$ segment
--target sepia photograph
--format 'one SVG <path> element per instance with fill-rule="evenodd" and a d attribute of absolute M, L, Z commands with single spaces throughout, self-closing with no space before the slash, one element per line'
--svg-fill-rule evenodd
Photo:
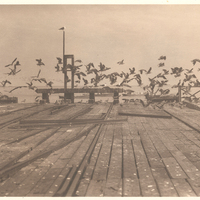
<path fill-rule="evenodd" d="M 63 3 L 53 2 L 32 4 L 14 3 L 0 4 L 0 109 L 0 198 L 7 197 L 72 197 L 200 197 L 200 21 L 200 4 L 194 3 L 174 3 L 168 0 L 161 3 L 139 3 L 120 3 L 116 2 L 108 3 L 79 2 L 73 3 Z"/>

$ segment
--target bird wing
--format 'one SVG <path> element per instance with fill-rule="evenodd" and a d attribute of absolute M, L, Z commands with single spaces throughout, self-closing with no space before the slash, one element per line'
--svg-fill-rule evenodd
<path fill-rule="evenodd" d="M 40 63 L 42 60 L 43 59 L 36 59 L 36 61 Z"/>
<path fill-rule="evenodd" d="M 41 96 L 37 96 L 36 95 L 35 100 L 39 98 Z"/>
<path fill-rule="evenodd" d="M 58 30 L 65 30 L 65 27 L 62 27 Z"/>
<path fill-rule="evenodd" d="M 81 63 L 83 61 L 79 60 L 74 61 L 77 62 Z"/>
<path fill-rule="evenodd" d="M 46 79 L 45 78 L 41 78 L 40 80 L 46 83 L 47 83 Z"/>
<path fill-rule="evenodd" d="M 82 72 L 79 73 L 83 76 L 86 76 L 86 74 Z"/>
<path fill-rule="evenodd" d="M 11 65 L 13 65 L 16 60 L 18 59 L 16 58 L 15 58 L 12 63 Z"/>
<path fill-rule="evenodd" d="M 14 73 L 16 74 L 20 72 L 21 70 L 21 69 L 16 72 Z"/>
<path fill-rule="evenodd" d="M 41 68 L 38 73 L 37 78 L 39 77 L 41 70 Z"/>
<path fill-rule="evenodd" d="M 16 87 L 10 91 L 8 92 L 10 93 L 15 90 L 23 87 L 28 87 L 26 86 L 19 86 L 17 87 Z"/>
<path fill-rule="evenodd" d="M 151 72 L 152 68 L 151 66 L 147 72 L 147 74 Z"/>
<path fill-rule="evenodd" d="M 4 67 L 7 67 L 11 65 L 12 64 L 9 64 Z"/>

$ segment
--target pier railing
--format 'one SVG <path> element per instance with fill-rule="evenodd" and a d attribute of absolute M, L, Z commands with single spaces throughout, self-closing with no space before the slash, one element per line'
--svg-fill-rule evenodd
<path fill-rule="evenodd" d="M 182 98 L 186 98 L 186 97 L 182 95 L 182 93 L 183 91 L 185 95 L 186 94 L 189 100 L 190 99 L 194 98 L 199 99 L 195 96 L 200 92 L 200 86 L 179 86 L 178 89 L 178 97 L 179 95 L 178 101 L 181 102 L 182 100 Z M 194 92 L 191 91 L 192 88 L 199 88 L 199 90 Z"/>
<path fill-rule="evenodd" d="M 74 104 L 74 93 L 89 93 L 89 103 L 94 103 L 95 101 L 95 93 L 113 93 L 113 99 L 114 99 L 113 103 L 119 103 L 119 93 L 121 93 L 123 92 L 123 88 L 115 88 L 105 87 L 103 88 L 71 88 L 67 89 L 66 95 L 66 99 L 70 99 L 72 104 L 73 102 Z M 41 88 L 36 90 L 37 93 L 42 93 L 42 99 L 46 101 L 47 102 L 49 102 L 49 94 L 56 93 L 64 93 L 64 88 L 52 88 L 54 89 L 48 88 Z"/>

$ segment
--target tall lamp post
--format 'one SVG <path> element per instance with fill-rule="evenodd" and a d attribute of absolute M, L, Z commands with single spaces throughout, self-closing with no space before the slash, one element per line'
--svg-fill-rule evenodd
<path fill-rule="evenodd" d="M 63 31 L 63 66 L 64 80 L 64 101 L 66 104 L 66 97 L 67 83 L 67 69 L 66 68 L 64 56 L 65 56 L 65 27 L 61 27 L 63 28 L 58 29 Z"/>

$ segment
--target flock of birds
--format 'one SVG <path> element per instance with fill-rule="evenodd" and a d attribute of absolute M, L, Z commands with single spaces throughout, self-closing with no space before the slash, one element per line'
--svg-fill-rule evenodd
<path fill-rule="evenodd" d="M 152 71 L 152 66 L 148 70 L 144 69 L 140 69 L 136 71 L 135 67 L 129 68 L 129 72 L 122 71 L 121 73 L 116 72 L 108 73 L 106 72 L 112 68 L 106 67 L 101 61 L 97 68 L 96 68 L 92 62 L 86 65 L 83 65 L 81 60 L 74 60 L 76 65 L 72 65 L 68 64 L 66 69 L 62 67 L 63 62 L 61 58 L 57 57 L 57 63 L 55 67 L 56 71 L 54 72 L 61 72 L 65 73 L 67 69 L 70 69 L 73 74 L 77 77 L 75 81 L 76 85 L 73 87 L 77 87 L 82 81 L 84 85 L 83 89 L 84 88 L 89 87 L 95 87 L 99 86 L 104 87 L 109 87 L 104 84 L 100 84 L 104 79 L 108 79 L 111 85 L 117 87 L 132 87 L 129 83 L 134 80 L 146 92 L 151 95 L 156 95 L 159 91 L 160 95 L 165 95 L 170 93 L 170 89 L 163 89 L 162 87 L 168 84 L 167 76 L 172 74 L 175 78 L 179 78 L 184 72 L 184 79 L 182 80 L 180 79 L 177 84 L 171 87 L 174 88 L 181 86 L 186 86 L 185 93 L 190 95 L 193 99 L 197 100 L 196 96 L 190 94 L 190 88 L 193 86 L 200 86 L 200 82 L 197 78 L 193 71 L 194 68 L 188 69 L 184 69 L 181 67 L 177 67 L 171 68 L 171 71 L 164 68 L 165 64 L 166 56 L 161 56 L 157 59 L 161 62 L 158 65 L 159 68 L 162 68 L 162 72 L 153 77 L 148 77 L 149 84 L 144 86 L 143 83 L 142 77 L 144 74 L 149 75 Z M 26 85 L 22 86 L 18 86 L 9 91 L 10 93 L 17 89 L 22 88 L 27 88 L 32 90 L 36 90 L 37 88 L 34 84 L 34 82 L 44 83 L 53 90 L 53 82 L 51 81 L 48 82 L 45 78 L 40 78 L 41 68 L 40 68 L 36 76 L 31 76 L 31 81 L 26 83 Z M 21 65 L 19 61 L 15 58 L 11 63 L 5 66 L 5 67 L 10 69 L 10 72 L 6 73 L 8 76 L 13 75 L 13 76 L 19 73 L 22 69 L 16 69 Z M 41 59 L 36 59 L 38 67 L 45 66 L 45 65 Z M 12 83 L 7 79 L 1 82 L 2 86 L 4 87 L 8 84 Z M 192 62 L 194 67 L 198 61 L 200 64 L 200 59 L 193 59 Z M 124 60 L 122 60 L 115 63 L 119 65 L 125 65 Z M 85 79 L 90 75 L 94 75 L 91 79 Z M 67 75 L 67 82 L 71 81 Z M 35 100 L 38 101 L 38 95 Z M 120 77 L 120 82 L 117 81 Z M 200 71 L 200 68 L 197 69 Z"/>

